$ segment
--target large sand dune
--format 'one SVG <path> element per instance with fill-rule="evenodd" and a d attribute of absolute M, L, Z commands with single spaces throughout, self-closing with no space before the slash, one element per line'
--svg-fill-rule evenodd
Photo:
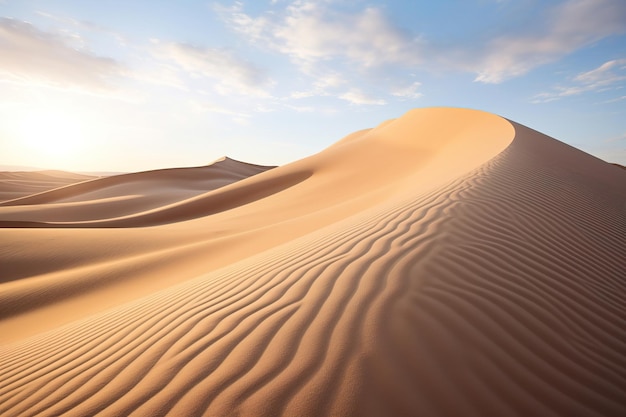
<path fill-rule="evenodd" d="M 363 416 L 506 416 L 511 415 L 626 416 L 626 172 L 521 125 L 487 113 L 461 109 L 417 109 L 373 129 L 355 132 L 319 154 L 270 170 L 226 160 L 220 172 L 195 171 L 166 181 L 136 173 L 131 182 L 93 186 L 101 179 L 15 200 L 0 206 L 0 343 L 0 415 L 54 415 Z"/>

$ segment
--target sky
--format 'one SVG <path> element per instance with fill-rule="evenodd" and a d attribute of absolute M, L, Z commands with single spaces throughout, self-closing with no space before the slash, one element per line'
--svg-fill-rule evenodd
<path fill-rule="evenodd" d="M 605 160 L 626 165 L 626 0 L 442 0 L 438 1 L 288 0 L 207 1 L 121 0 L 0 0 L 0 164 L 77 171 L 136 171 L 161 168 L 205 165 L 223 156 L 258 164 L 280 165 L 314 154 L 354 131 L 376 126 L 413 108 L 440 106 L 463 107 L 488 111 L 521 123 Z"/>

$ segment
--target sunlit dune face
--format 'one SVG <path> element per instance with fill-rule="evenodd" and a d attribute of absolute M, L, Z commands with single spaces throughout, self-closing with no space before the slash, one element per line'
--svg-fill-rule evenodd
<path fill-rule="evenodd" d="M 20 141 L 33 152 L 44 158 L 48 158 L 56 162 L 67 162 L 76 157 L 83 151 L 85 143 L 84 130 L 81 121 L 71 115 L 59 111 L 52 110 L 48 111 L 38 111 L 28 112 L 18 121 L 17 132 Z"/>

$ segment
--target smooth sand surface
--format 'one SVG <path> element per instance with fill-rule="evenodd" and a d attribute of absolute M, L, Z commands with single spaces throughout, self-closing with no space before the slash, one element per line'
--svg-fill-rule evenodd
<path fill-rule="evenodd" d="M 56 171 L 51 170 L 47 171 L 28 171 L 0 172 L 0 202 L 16 199 L 83 181 L 89 180 L 95 178 L 94 176 L 84 175 L 61 171 Z"/>
<path fill-rule="evenodd" d="M 118 175 L 80 182 L 32 195 L 25 196 L 0 203 L 0 226 L 11 227 L 13 222 L 20 226 L 24 223 L 58 223 L 91 220 L 101 221 L 105 219 L 143 212 L 155 208 L 159 208 L 224 186 L 272 168 L 263 166 L 249 164 L 224 157 L 207 166 L 202 167 L 166 169 Z M 4 176 L 12 173 L 0 173 L 0 180 Z"/>
<path fill-rule="evenodd" d="M 0 203 L 0 415 L 21 416 L 91 415 L 114 416 L 325 416 L 619 416 L 626 412 L 626 172 L 533 130 L 491 114 L 467 109 L 434 108 L 414 110 L 372 129 L 356 132 L 316 155 L 271 170 L 227 159 L 190 171 L 167 170 L 130 174 L 121 180 L 98 179 Z"/>

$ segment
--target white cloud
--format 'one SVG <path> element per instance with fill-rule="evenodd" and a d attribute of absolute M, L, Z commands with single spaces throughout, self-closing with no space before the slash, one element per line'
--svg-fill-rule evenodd
<path fill-rule="evenodd" d="M 311 113 L 319 111 L 318 107 L 312 106 L 297 106 L 287 105 L 286 107 L 299 113 Z"/>
<path fill-rule="evenodd" d="M 626 3 L 622 0 L 568 0 L 550 10 L 539 27 L 529 27 L 527 33 L 511 36 L 503 36 L 493 39 L 474 67 L 478 74 L 475 81 L 486 83 L 499 83 L 507 79 L 525 74 L 533 68 L 553 61 L 591 43 L 608 36 L 626 32 Z"/>
<path fill-rule="evenodd" d="M 521 76 L 539 66 L 547 64 L 603 38 L 626 32 L 626 2 L 622 0 L 561 0 L 549 7 L 543 6 L 537 13 L 527 10 L 529 16 L 535 19 L 524 26 L 509 28 L 479 46 L 475 37 L 466 39 L 466 45 L 451 45 L 439 39 L 427 40 L 427 35 L 401 29 L 385 14 L 383 8 L 369 7 L 360 10 L 353 7 L 355 2 L 344 3 L 341 8 L 332 0 L 294 0 L 285 6 L 275 7 L 255 15 L 245 11 L 242 3 L 238 2 L 229 7 L 215 6 L 216 10 L 230 27 L 259 48 L 283 54 L 294 64 L 300 73 L 312 79 L 310 85 L 291 93 L 290 98 L 302 98 L 316 96 L 334 96 L 354 103 L 372 101 L 359 96 L 368 94 L 368 85 L 376 84 L 379 90 L 387 90 L 387 98 L 415 99 L 422 96 L 419 83 L 412 83 L 413 74 L 418 70 L 455 71 L 474 73 L 476 83 L 500 83 L 508 79 Z M 580 94 L 573 85 L 565 94 Z M 395 85 L 397 79 L 408 80 L 408 85 Z M 509 1 L 497 1 L 503 9 Z"/>
<path fill-rule="evenodd" d="M 63 28 L 73 27 L 79 30 L 95 32 L 109 36 L 116 40 L 119 44 L 124 46 L 128 43 L 125 37 L 120 33 L 90 21 L 80 20 L 65 16 L 55 14 L 39 10 L 34 12 L 40 16 L 44 17 L 54 22 L 61 24 Z M 68 29 L 62 29 L 66 31 Z"/>
<path fill-rule="evenodd" d="M 228 8 L 218 6 L 217 10 L 234 29 L 247 37 L 250 41 L 262 44 L 289 56 L 301 65 L 319 61 L 327 61 L 333 59 L 344 59 L 368 67 L 374 67 L 390 64 L 413 65 L 420 61 L 417 51 L 419 40 L 394 26 L 379 9 L 371 7 L 359 12 L 351 13 L 335 11 L 325 5 L 325 2 L 297 1 L 289 5 L 284 13 L 268 13 L 255 18 L 245 14 L 240 3 Z"/>
<path fill-rule="evenodd" d="M 613 103 L 621 101 L 626 100 L 626 95 L 622 95 L 622 96 L 617 97 L 606 101 L 601 104 L 606 104 Z"/>
<path fill-rule="evenodd" d="M 284 8 L 271 10 L 256 16 L 245 13 L 240 2 L 228 7 L 216 6 L 216 10 L 231 28 L 242 35 L 250 42 L 264 49 L 285 54 L 300 72 L 313 80 L 308 88 L 292 92 L 289 97 L 297 99 L 316 96 L 334 96 L 354 104 L 383 104 L 384 100 L 369 97 L 362 86 L 374 79 L 383 84 L 392 84 L 379 77 L 389 68 L 413 68 L 421 62 L 421 39 L 395 26 L 380 9 L 373 7 L 355 11 L 341 11 L 331 5 L 331 1 L 308 1 L 300 0 L 292 2 Z M 396 92 L 397 97 L 416 97 L 415 87 L 406 87 L 410 90 Z"/>
<path fill-rule="evenodd" d="M 382 99 L 378 99 L 370 96 L 359 90 L 355 88 L 348 91 L 338 96 L 341 99 L 350 102 L 351 104 L 362 105 L 385 105 L 386 101 Z"/>
<path fill-rule="evenodd" d="M 146 83 L 173 88 L 188 92 L 190 90 L 181 77 L 178 67 L 172 64 L 160 62 L 155 60 L 149 60 L 146 64 L 134 69 L 131 77 L 135 80 L 142 83 Z"/>
<path fill-rule="evenodd" d="M 396 87 L 391 89 L 391 94 L 394 96 L 403 98 L 408 99 L 415 99 L 421 97 L 423 94 L 417 91 L 422 84 L 419 82 L 414 82 L 408 85 Z"/>
<path fill-rule="evenodd" d="M 332 57 L 346 58 L 367 68 L 389 64 L 412 65 L 417 63 L 416 42 L 393 26 L 377 8 L 369 8 L 357 14 L 347 14 L 331 13 L 327 10 L 311 3 L 306 3 L 302 5 L 289 7 L 290 13 L 283 24 L 274 28 L 273 35 L 281 50 L 296 59 L 306 61 L 326 60 Z"/>
<path fill-rule="evenodd" d="M 315 73 L 311 73 L 310 76 L 314 77 L 315 81 L 314 81 L 311 89 L 300 91 L 296 91 L 290 94 L 290 97 L 297 99 L 318 96 L 327 96 L 332 95 L 328 92 L 334 90 L 348 83 L 344 76 L 335 71 L 321 72 L 316 71 Z"/>
<path fill-rule="evenodd" d="M 22 83 L 43 85 L 68 89 L 76 89 L 90 91 L 103 91 L 112 89 L 111 80 L 122 75 L 123 69 L 121 65 L 112 59 L 93 55 L 88 51 L 76 48 L 72 40 L 55 33 L 41 31 L 29 23 L 13 19 L 0 18 L 0 80 Z"/>
<path fill-rule="evenodd" d="M 609 61 L 592 70 L 578 74 L 572 80 L 569 85 L 554 86 L 553 91 L 540 93 L 535 96 L 531 102 L 538 103 L 554 101 L 564 97 L 572 96 L 582 94 L 588 92 L 597 92 L 611 90 L 619 87 L 619 83 L 626 80 L 626 59 L 618 59 Z M 608 102 L 620 101 L 621 98 L 610 100 Z"/>
<path fill-rule="evenodd" d="M 204 48 L 188 44 L 172 42 L 164 43 L 155 40 L 156 46 L 155 54 L 158 58 L 167 60 L 174 63 L 192 77 L 208 79 L 213 84 L 213 88 L 220 94 L 227 95 L 232 93 L 262 96 L 267 95 L 267 89 L 272 83 L 263 70 L 238 57 L 231 52 L 224 49 Z"/>
<path fill-rule="evenodd" d="M 574 78 L 577 81 L 595 88 L 602 87 L 626 79 L 626 59 L 610 60 L 597 68 L 587 72 L 580 74 Z M 617 73 L 620 71 L 624 72 L 621 74 Z"/>

